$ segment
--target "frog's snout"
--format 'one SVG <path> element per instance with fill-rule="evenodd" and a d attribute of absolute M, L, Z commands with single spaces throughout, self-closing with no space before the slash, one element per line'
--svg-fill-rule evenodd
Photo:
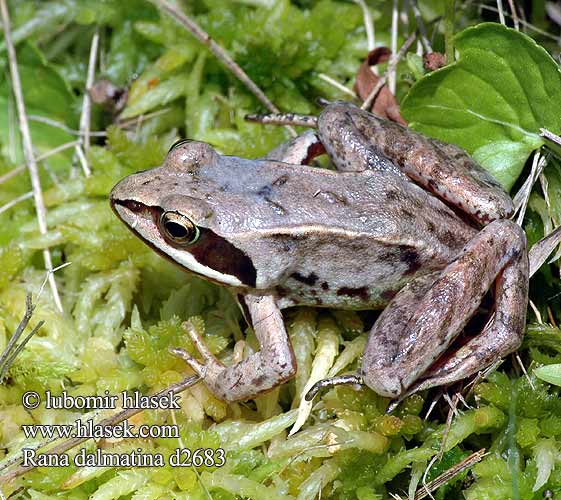
<path fill-rule="evenodd" d="M 218 155 L 214 148 L 209 144 L 198 141 L 184 140 L 175 144 L 170 150 L 166 159 L 165 166 L 179 171 L 183 171 L 189 173 L 195 173 L 201 167 L 215 163 Z"/>

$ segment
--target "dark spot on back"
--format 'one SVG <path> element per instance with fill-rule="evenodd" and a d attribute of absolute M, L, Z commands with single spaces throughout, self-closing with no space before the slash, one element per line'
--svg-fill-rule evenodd
<path fill-rule="evenodd" d="M 258 195 L 263 197 L 265 198 L 270 196 L 272 192 L 272 189 L 270 185 L 265 185 L 258 191 L 257 192 Z"/>
<path fill-rule="evenodd" d="M 305 276 L 297 272 L 296 272 L 292 274 L 291 273 L 291 277 L 296 280 L 302 283 L 306 284 L 310 286 L 314 286 L 318 280 L 318 276 L 313 272 L 311 273 L 307 276 Z"/>
<path fill-rule="evenodd" d="M 418 252 L 414 249 L 410 247 L 404 246 L 399 247 L 400 252 L 399 256 L 400 260 L 408 265 L 407 274 L 411 274 L 418 270 L 421 266 L 421 263 Z"/>
<path fill-rule="evenodd" d="M 365 286 L 357 288 L 347 287 L 342 287 L 337 290 L 337 295 L 340 296 L 358 297 L 359 298 L 366 301 L 369 297 L 368 288 Z"/>
<path fill-rule="evenodd" d="M 393 190 L 388 190 L 386 193 L 386 198 L 389 200 L 394 201 L 398 199 L 399 197 L 397 192 Z"/>
<path fill-rule="evenodd" d="M 327 282 L 325 282 L 325 281 L 321 283 L 321 288 L 326 291 L 327 290 L 329 290 L 329 286 Z"/>
<path fill-rule="evenodd" d="M 397 293 L 397 291 L 395 290 L 384 290 L 386 291 L 382 292 L 381 296 L 384 300 L 389 302 L 389 301 L 393 299 Z"/>

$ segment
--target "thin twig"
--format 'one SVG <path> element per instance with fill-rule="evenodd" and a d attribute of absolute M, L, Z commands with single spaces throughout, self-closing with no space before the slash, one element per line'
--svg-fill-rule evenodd
<path fill-rule="evenodd" d="M 558 226 L 549 234 L 533 245 L 529 252 L 529 259 L 530 269 L 529 273 L 530 277 L 541 267 L 548 257 L 561 242 L 561 226 Z"/>
<path fill-rule="evenodd" d="M 418 30 L 420 34 L 420 39 L 424 49 L 426 53 L 430 53 L 434 51 L 433 50 L 429 40 L 428 40 L 426 28 L 420 11 L 417 4 L 417 0 L 409 0 L 410 7 L 413 13 L 416 20 Z"/>
<path fill-rule="evenodd" d="M 357 96 L 356 93 L 351 90 L 329 76 L 323 73 L 318 73 L 318 77 L 339 90 L 344 93 L 354 98 L 358 97 Z"/>
<path fill-rule="evenodd" d="M 177 394 L 188 388 L 201 380 L 196 374 L 192 376 L 187 377 L 181 381 L 171 385 L 159 392 L 152 395 L 152 397 L 156 398 L 164 396 L 168 394 Z M 145 410 L 141 408 L 129 408 L 121 411 L 101 421 L 95 425 L 106 427 L 113 426 Z M 87 437 L 75 437 L 65 441 L 49 450 L 46 454 L 57 455 L 61 454 L 90 439 Z M 0 484 L 11 480 L 34 469 L 34 465 L 23 466 L 19 465 L 16 469 L 1 476 L 0 477 Z"/>
<path fill-rule="evenodd" d="M 415 494 L 414 500 L 421 500 L 454 477 L 479 462 L 485 456 L 485 449 L 480 449 L 480 450 L 470 455 L 463 460 L 446 471 L 433 480 L 422 487 Z"/>
<path fill-rule="evenodd" d="M 97 57 L 99 42 L 99 31 L 96 29 L 91 42 L 87 75 L 82 104 L 79 129 L 82 142 L 81 146 L 76 146 L 76 154 L 80 161 L 85 176 L 88 177 L 92 174 L 86 158 L 90 148 L 90 132 L 91 110 L 91 99 L 89 93 L 89 89 L 94 85 L 95 72 Z"/>
<path fill-rule="evenodd" d="M 370 108 L 372 103 L 388 79 L 388 77 L 395 69 L 398 63 L 416 39 L 416 33 L 412 33 L 401 47 L 397 53 L 393 53 L 388 64 L 386 71 L 380 78 L 374 88 L 366 98 L 361 106 L 361 109 L 366 109 Z"/>
<path fill-rule="evenodd" d="M 15 332 L 11 337 L 3 352 L 0 356 L 0 368 L 2 368 L 6 361 L 9 357 L 12 350 L 19 339 L 23 333 L 29 322 L 32 316 L 35 307 L 32 302 L 32 297 L 29 292 L 26 296 L 26 310 L 24 316 L 18 325 Z M 1 382 L 1 376 L 0 379 Z"/>
<path fill-rule="evenodd" d="M 215 42 L 200 26 L 177 7 L 165 0 L 147 0 L 166 12 L 176 21 L 183 26 L 202 43 L 208 47 L 211 51 L 226 67 L 230 71 L 246 86 L 267 109 L 273 113 L 278 113 L 279 109 L 274 105 L 257 85 L 220 45 Z M 297 135 L 293 129 L 289 129 L 294 137 Z"/>
<path fill-rule="evenodd" d="M 529 304 L 535 315 L 538 324 L 544 324 L 542 319 L 541 314 L 532 300 L 529 300 Z"/>
<path fill-rule="evenodd" d="M 515 4 L 513 0 L 508 0 L 514 26 L 515 30 L 519 31 L 520 24 L 519 21 L 517 11 Z"/>
<path fill-rule="evenodd" d="M 24 348 L 29 341 L 38 331 L 43 325 L 44 325 L 45 321 L 41 319 L 28 335 L 24 338 L 22 342 L 17 345 L 10 356 L 5 360 L 4 364 L 1 368 L 0 373 L 0 384 L 3 381 L 5 376 L 18 355 Z"/>
<path fill-rule="evenodd" d="M 517 363 L 521 369 L 527 381 L 531 388 L 532 388 L 535 392 L 536 388 L 527 371 L 520 357 L 518 352 L 514 352 L 514 356 Z"/>
<path fill-rule="evenodd" d="M 541 156 L 538 149 L 534 154 L 532 166 L 529 177 L 522 187 L 526 189 L 525 190 L 522 195 L 522 200 L 517 200 L 515 195 L 515 201 L 520 201 L 520 205 L 518 213 L 517 224 L 522 225 L 528 203 L 533 185 L 539 177 L 539 175 L 546 163 L 546 156 Z"/>
<path fill-rule="evenodd" d="M 503 7 L 502 0 L 497 0 L 497 9 L 499 17 L 500 24 L 504 25 L 506 24 L 505 21 L 504 11 Z"/>
<path fill-rule="evenodd" d="M 12 81 L 13 91 L 18 111 L 18 118 L 22 141 L 24 156 L 29 170 L 34 198 L 37 217 L 41 234 L 45 234 L 48 232 L 46 220 L 46 213 L 37 165 L 33 153 L 33 148 L 25 106 L 15 50 L 11 34 L 11 28 L 9 14 L 5 0 L 0 0 L 0 8 L 4 32 L 4 34 Z M 55 304 L 58 310 L 62 312 L 62 305 L 54 276 L 51 274 L 50 284 Z M 49 248 L 42 250 L 46 270 L 52 269 L 52 261 Z"/>
<path fill-rule="evenodd" d="M 559 42 L 561 41 L 561 37 L 551 34 L 524 20 L 519 18 L 518 21 L 521 25 L 532 30 L 533 31 L 545 37 Z M 486 5 L 480 3 L 476 5 L 482 10 L 488 10 L 497 13 L 498 9 L 492 6 Z M 507 17 L 511 17 L 508 14 Z M 520 11 L 523 13 L 523 10 Z"/>
<path fill-rule="evenodd" d="M 144 122 L 149 119 L 168 113 L 172 108 L 164 108 L 153 112 L 144 114 L 125 120 L 116 123 L 116 126 L 120 128 L 127 128 L 130 126 L 137 126 L 140 121 Z"/>
<path fill-rule="evenodd" d="M 367 39 L 367 47 L 369 52 L 375 48 L 375 32 L 373 20 L 367 5 L 363 0 L 354 0 L 361 8 L 363 12 L 363 20 L 365 28 Z"/>
<path fill-rule="evenodd" d="M 68 143 L 63 144 L 36 157 L 35 160 L 38 163 L 46 159 L 51 156 L 76 146 L 80 141 L 73 141 Z M 6 173 L 0 177 L 0 184 L 1 184 L 18 175 L 26 170 L 26 164 L 21 164 Z"/>
<path fill-rule="evenodd" d="M 452 399 L 451 399 L 447 393 L 444 393 L 444 397 L 447 402 L 450 406 L 446 421 L 445 427 L 441 441 L 440 445 L 440 449 L 437 455 L 436 455 L 440 461 L 444 455 L 446 443 L 452 423 L 453 417 L 458 415 L 457 410 L 457 406 L 458 398 L 456 393 Z"/>
<path fill-rule="evenodd" d="M 28 115 L 28 120 L 36 122 L 43 123 L 62 130 L 72 135 L 81 136 L 82 132 L 78 130 L 73 129 L 60 122 L 43 116 L 37 115 Z M 92 137 L 106 137 L 108 132 L 104 131 L 90 131 L 89 134 Z"/>
<path fill-rule="evenodd" d="M 82 145 L 78 144 L 75 148 L 75 154 L 77 157 L 81 165 L 85 176 L 88 177 L 91 175 L 91 170 L 89 167 L 88 162 L 83 150 Z"/>
<path fill-rule="evenodd" d="M 33 198 L 33 193 L 34 192 L 30 191 L 28 192 L 23 194 L 10 201 L 4 205 L 0 207 L 0 214 L 10 209 L 14 206 L 21 202 L 25 201 L 25 200 Z"/>
<path fill-rule="evenodd" d="M 396 54 L 397 50 L 398 39 L 399 17 L 399 0 L 393 0 L 392 9 L 391 36 L 391 48 L 392 56 Z M 396 87 L 396 65 L 392 66 L 391 67 L 389 63 L 386 72 L 388 80 L 388 86 L 392 94 L 395 95 Z"/>

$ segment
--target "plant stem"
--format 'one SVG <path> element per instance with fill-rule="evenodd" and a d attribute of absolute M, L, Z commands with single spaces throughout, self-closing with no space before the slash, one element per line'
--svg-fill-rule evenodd
<path fill-rule="evenodd" d="M 454 62 L 454 24 L 455 4 L 455 0 L 446 0 L 445 6 L 444 25 L 445 47 L 446 63 L 450 64 Z"/>

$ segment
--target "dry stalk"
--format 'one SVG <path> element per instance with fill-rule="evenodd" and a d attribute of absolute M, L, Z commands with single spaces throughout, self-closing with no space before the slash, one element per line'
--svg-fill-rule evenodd
<path fill-rule="evenodd" d="M 46 220 L 46 213 L 37 165 L 34 157 L 30 131 L 23 97 L 23 93 L 17 63 L 16 53 L 11 34 L 11 26 L 9 14 L 5 0 L 0 0 L 0 8 L 12 83 L 13 91 L 18 112 L 19 127 L 21 132 L 23 149 L 25 158 L 30 175 L 40 233 L 45 235 L 48 231 Z M 63 309 L 54 276 L 51 272 L 49 275 L 49 282 L 54 301 L 58 310 L 62 313 Z M 52 259 L 49 249 L 43 249 L 43 257 L 47 271 L 52 271 Z"/>
<path fill-rule="evenodd" d="M 211 51 L 226 67 L 233 74 L 245 85 L 270 112 L 275 113 L 279 113 L 279 109 L 274 105 L 257 85 L 220 45 L 215 42 L 196 22 L 189 17 L 176 6 L 165 0 L 147 0 L 166 12 L 176 21 L 183 26 L 202 43 L 208 47 Z M 290 133 L 295 137 L 297 134 L 293 129 L 289 128 Z"/>

